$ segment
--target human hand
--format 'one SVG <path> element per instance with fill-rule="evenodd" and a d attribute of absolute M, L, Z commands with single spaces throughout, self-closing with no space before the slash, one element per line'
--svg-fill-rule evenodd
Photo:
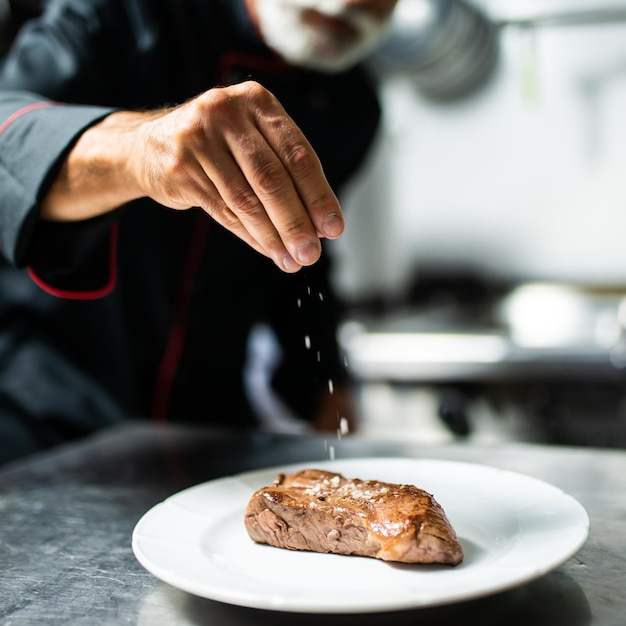
<path fill-rule="evenodd" d="M 130 163 L 143 194 L 172 209 L 202 208 L 221 224 L 259 252 L 270 258 L 285 272 L 294 272 L 317 261 L 321 252 L 320 237 L 336 238 L 343 232 L 344 224 L 341 208 L 325 177 L 319 160 L 310 144 L 273 95 L 256 82 L 248 82 L 228 87 L 212 89 L 178 107 L 150 114 L 137 126 Z"/>

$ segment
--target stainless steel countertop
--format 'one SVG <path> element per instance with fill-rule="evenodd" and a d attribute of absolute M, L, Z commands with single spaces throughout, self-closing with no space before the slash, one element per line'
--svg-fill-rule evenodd
<path fill-rule="evenodd" d="M 626 619 L 626 451 L 513 444 L 490 447 L 465 444 L 427 445 L 410 442 L 378 442 L 360 438 L 289 437 L 258 434 L 237 434 L 135 424 L 104 432 L 90 439 L 0 469 L 0 622 L 3 626 L 131 624 L 158 626 L 212 624 L 332 625 L 358 623 L 365 626 L 396 624 L 487 626 L 504 623 L 508 626 L 623 625 Z M 337 458 L 372 456 L 402 456 L 470 461 L 522 472 L 552 483 L 578 499 L 591 516 L 591 535 L 578 555 L 553 572 L 523 586 L 485 598 L 437 608 L 355 616 L 292 614 L 236 607 L 196 597 L 164 584 L 143 569 L 131 551 L 131 534 L 138 519 L 154 504 L 186 487 L 220 476 L 278 464 L 329 458 L 328 447 L 333 444 Z"/>

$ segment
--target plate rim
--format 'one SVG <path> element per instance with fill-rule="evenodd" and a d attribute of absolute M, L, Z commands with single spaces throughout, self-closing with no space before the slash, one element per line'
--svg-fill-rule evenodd
<path fill-rule="evenodd" d="M 181 590 L 204 598 L 238 606 L 265 610 L 317 614 L 361 614 L 426 608 L 467 601 L 496 594 L 519 586 L 545 575 L 563 564 L 583 547 L 589 537 L 590 525 L 589 514 L 578 500 L 556 485 L 531 475 L 520 472 L 486 464 L 440 458 L 418 458 L 403 456 L 363 456 L 294 462 L 254 469 L 222 476 L 190 486 L 170 495 L 150 508 L 139 518 L 132 532 L 132 550 L 139 563 L 156 578 Z M 549 491 L 568 501 L 580 517 L 576 524 L 571 523 L 571 530 L 579 530 L 579 535 L 560 556 L 514 580 L 504 580 L 499 584 L 494 584 L 482 590 L 473 590 L 470 595 L 461 593 L 429 601 L 408 598 L 404 601 L 375 602 L 359 606 L 352 604 L 308 602 L 290 602 L 287 595 L 282 602 L 259 599 L 259 591 L 233 592 L 216 585 L 199 585 L 192 580 L 181 581 L 179 577 L 156 564 L 144 551 L 140 544 L 142 539 L 155 539 L 141 533 L 142 526 L 162 507 L 175 504 L 177 499 L 190 492 L 230 481 L 258 481 L 261 488 L 271 476 L 283 472 L 290 472 L 307 467 L 334 468 L 338 471 L 345 471 L 340 467 L 373 462 L 395 465 L 406 463 L 410 465 L 440 465 L 448 468 L 471 469 L 505 476 L 510 475 Z"/>

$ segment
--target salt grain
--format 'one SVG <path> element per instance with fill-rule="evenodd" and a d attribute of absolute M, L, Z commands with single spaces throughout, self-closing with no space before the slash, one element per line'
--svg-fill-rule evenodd
<path fill-rule="evenodd" d="M 306 335 L 304 339 L 306 349 L 310 349 L 311 347 L 311 340 L 309 335 Z"/>
<path fill-rule="evenodd" d="M 348 434 L 349 430 L 349 426 L 347 418 L 341 416 L 340 421 L 339 432 L 343 435 L 344 435 Z"/>

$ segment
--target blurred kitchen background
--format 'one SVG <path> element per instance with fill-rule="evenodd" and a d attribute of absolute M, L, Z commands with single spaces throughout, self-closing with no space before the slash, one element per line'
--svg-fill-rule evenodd
<path fill-rule="evenodd" d="M 340 334 L 348 368 L 354 376 L 361 436 L 427 440 L 542 441 L 570 444 L 626 447 L 626 0 L 400 0 L 389 36 L 368 62 L 380 86 L 385 117 L 375 149 L 342 199 L 349 223 L 345 235 L 331 246 L 337 258 L 336 285 L 351 307 Z M 271 338 L 261 327 L 255 338 L 248 380 L 271 429 L 294 429 L 267 391 L 266 368 L 275 356 Z M 0 0 L 0 54 L 24 20 L 39 12 L 41 0 Z"/>
<path fill-rule="evenodd" d="M 336 281 L 352 308 L 341 334 L 349 368 L 356 377 L 362 435 L 442 441 L 450 439 L 547 441 L 579 445 L 626 446 L 626 1 L 603 0 L 401 0 L 389 38 L 370 61 L 383 91 L 384 121 L 378 144 L 364 171 L 342 198 L 349 222 L 345 236 L 333 246 L 338 259 Z"/>

